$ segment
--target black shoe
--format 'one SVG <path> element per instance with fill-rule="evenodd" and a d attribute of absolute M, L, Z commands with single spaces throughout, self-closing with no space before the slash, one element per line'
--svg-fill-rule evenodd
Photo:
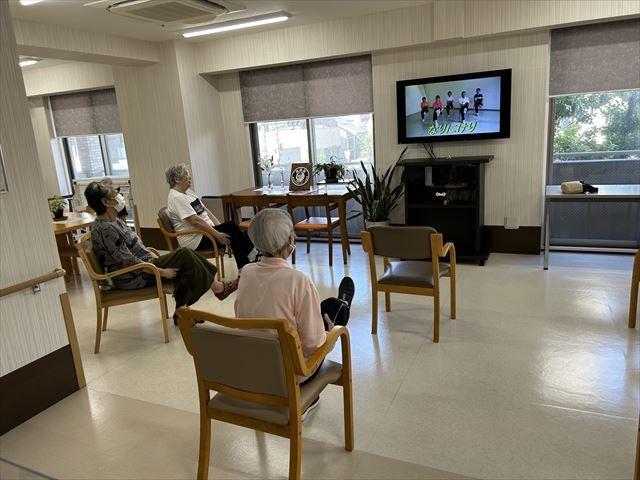
<path fill-rule="evenodd" d="M 353 281 L 351 277 L 347 276 L 342 279 L 342 280 L 339 286 L 338 295 L 338 299 L 345 301 L 348 305 L 350 307 L 355 291 L 355 286 Z"/>

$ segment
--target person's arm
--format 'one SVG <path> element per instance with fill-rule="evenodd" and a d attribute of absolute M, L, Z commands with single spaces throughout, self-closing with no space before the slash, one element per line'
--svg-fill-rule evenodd
<path fill-rule="evenodd" d="M 320 307 L 320 303 L 318 293 L 316 288 L 307 277 L 305 283 L 302 287 L 298 301 L 297 310 L 295 313 L 297 328 L 299 335 L 303 352 L 306 358 L 311 355 L 324 343 L 326 337 L 326 333 Z"/>
<path fill-rule="evenodd" d="M 115 226 L 109 225 L 103 233 L 102 238 L 103 247 L 109 256 L 123 268 L 145 262 L 147 261 L 134 255 L 129 249 Z M 171 278 L 175 277 L 175 269 L 165 269 L 159 268 L 161 276 L 167 278 Z M 151 267 L 142 270 L 153 275 L 154 271 Z"/>
<path fill-rule="evenodd" d="M 204 231 L 208 233 L 215 239 L 222 244 L 226 245 L 230 243 L 230 237 L 226 234 L 218 231 L 197 215 L 193 214 L 185 219 L 185 220 L 195 227 L 193 228 L 195 229 Z"/>
<path fill-rule="evenodd" d="M 218 225 L 221 223 L 217 218 L 203 203 L 203 205 L 208 216 L 213 223 L 214 225 Z"/>

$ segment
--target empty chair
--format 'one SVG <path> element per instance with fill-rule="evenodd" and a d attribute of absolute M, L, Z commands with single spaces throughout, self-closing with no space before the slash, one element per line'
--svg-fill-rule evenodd
<path fill-rule="evenodd" d="M 306 361 L 303 356 L 298 332 L 282 319 L 246 319 L 226 318 L 205 312 L 183 308 L 180 312 L 179 325 L 187 350 L 193 356 L 199 393 L 200 415 L 200 443 L 197 479 L 206 479 L 208 475 L 211 441 L 211 419 L 289 438 L 290 446 L 289 479 L 299 479 L 301 471 L 301 415 L 328 384 L 341 385 L 343 389 L 345 450 L 352 451 L 354 447 L 352 404 L 351 367 L 349 333 L 346 327 L 335 327 L 329 332 L 323 345 Z M 342 364 L 324 359 L 340 337 L 342 350 Z M 308 377 L 320 366 L 319 372 L 311 381 L 300 387 L 299 376 Z M 204 320 L 204 324 L 196 324 L 196 320 Z"/>
<path fill-rule="evenodd" d="M 93 251 L 91 240 L 91 232 L 82 235 L 77 244 L 77 249 L 92 282 L 95 294 L 97 319 L 94 353 L 99 353 L 101 336 L 101 332 L 106 330 L 109 307 L 154 299 L 159 299 L 165 344 L 169 342 L 167 322 L 168 312 L 166 294 L 173 294 L 173 286 L 171 282 L 163 283 L 159 271 L 156 266 L 150 263 L 141 263 L 108 273 L 104 272 L 99 260 Z M 103 289 L 103 283 L 120 275 L 139 269 L 153 269 L 157 285 L 134 290 L 108 289 Z"/>
<path fill-rule="evenodd" d="M 444 246 L 442 236 L 431 227 L 399 227 L 377 226 L 361 233 L 363 249 L 368 253 L 372 290 L 372 334 L 377 334 L 378 292 L 385 292 L 385 309 L 388 313 L 391 309 L 391 293 L 399 293 L 430 296 L 434 296 L 434 323 L 433 342 L 439 342 L 440 292 L 440 277 L 449 277 L 451 290 L 451 319 L 456 319 L 456 292 L 455 279 L 456 257 L 454 244 L 447 242 Z M 384 256 L 384 273 L 379 279 L 377 275 L 375 260 L 375 255 Z M 439 262 L 440 257 L 450 256 L 450 263 Z M 397 261 L 390 261 L 389 258 L 402 259 Z"/>
<path fill-rule="evenodd" d="M 225 253 L 219 250 L 216 242 L 209 233 L 201 230 L 192 230 L 180 232 L 176 232 L 172 224 L 167 208 L 165 207 L 159 210 L 158 215 L 157 222 L 164 237 L 169 251 L 173 251 L 179 247 L 178 237 L 186 235 L 205 235 L 211 242 L 213 249 L 207 250 L 198 250 L 197 253 L 203 257 L 209 259 L 214 258 L 216 263 L 218 280 L 225 276 L 224 269 L 224 262 L 221 256 Z"/>
<path fill-rule="evenodd" d="M 231 195 L 232 209 L 232 220 L 243 230 L 248 230 L 251 220 L 251 218 L 246 219 L 242 218 L 241 209 L 244 207 L 252 207 L 254 214 L 270 205 L 267 195 Z"/>
<path fill-rule="evenodd" d="M 290 194 L 287 197 L 288 210 L 294 222 L 294 229 L 298 232 L 306 233 L 307 243 L 307 254 L 310 253 L 310 239 L 312 233 L 321 232 L 326 232 L 328 236 L 329 260 L 329 266 L 331 267 L 333 263 L 333 233 L 334 229 L 341 226 L 342 219 L 339 217 L 332 217 L 331 212 L 337 209 L 339 205 L 330 202 L 329 197 L 325 195 L 313 196 Z M 294 215 L 295 209 L 300 207 L 304 207 L 305 215 L 305 219 L 296 223 Z M 325 215 L 317 217 L 309 215 L 309 207 L 320 207 L 324 209 Z M 347 247 L 341 243 L 344 264 L 347 265 Z M 292 256 L 292 263 L 295 264 L 296 258 L 296 251 L 294 250 Z"/>

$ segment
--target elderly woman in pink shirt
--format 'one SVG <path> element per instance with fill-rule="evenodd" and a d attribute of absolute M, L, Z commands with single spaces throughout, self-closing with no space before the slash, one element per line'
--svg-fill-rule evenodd
<path fill-rule="evenodd" d="M 235 306 L 236 318 L 285 318 L 298 332 L 305 358 L 310 357 L 326 340 L 326 331 L 336 325 L 346 325 L 355 288 L 351 278 L 345 277 L 340 284 L 338 298 L 328 298 L 321 302 L 316 287 L 304 273 L 292 268 L 287 260 L 295 248 L 295 235 L 292 220 L 286 212 L 276 209 L 266 209 L 259 212 L 252 220 L 248 233 L 251 240 L 262 256 L 260 261 L 244 266 L 239 284 Z M 309 407 L 309 411 L 317 405 L 317 400 Z M 313 375 L 301 383 L 311 381 Z"/>

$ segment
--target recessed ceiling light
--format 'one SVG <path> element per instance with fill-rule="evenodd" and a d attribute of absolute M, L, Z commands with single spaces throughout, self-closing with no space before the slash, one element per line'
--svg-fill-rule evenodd
<path fill-rule="evenodd" d="M 19 3 L 23 6 L 28 6 L 42 2 L 44 0 L 19 0 Z"/>
<path fill-rule="evenodd" d="M 20 67 L 24 67 L 34 65 L 36 64 L 41 60 L 32 58 L 28 58 L 19 61 L 19 65 Z"/>
<path fill-rule="evenodd" d="M 276 13 L 248 18 L 237 21 L 220 23 L 205 29 L 186 32 L 182 33 L 183 37 L 188 38 L 218 33 L 240 29 L 249 28 L 274 23 L 283 22 L 289 19 L 290 15 L 285 12 L 280 12 Z"/>

